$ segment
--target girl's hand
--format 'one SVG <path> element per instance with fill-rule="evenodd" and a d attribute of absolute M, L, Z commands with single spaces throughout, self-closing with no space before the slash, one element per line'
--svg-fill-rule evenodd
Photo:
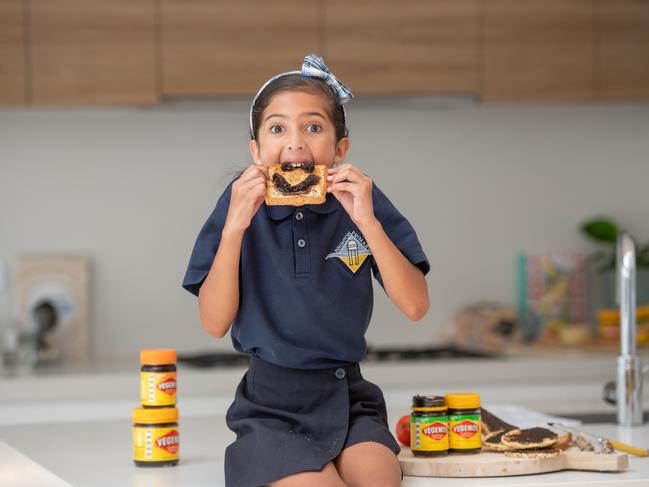
<path fill-rule="evenodd" d="M 360 227 L 375 220 L 375 216 L 373 211 L 372 194 L 372 189 L 373 185 L 372 180 L 357 168 L 351 164 L 347 163 L 337 167 L 328 169 L 327 184 L 328 182 L 327 192 L 331 192 L 338 200 L 349 215 L 353 222 Z"/>
<path fill-rule="evenodd" d="M 224 227 L 224 230 L 243 231 L 249 227 L 252 219 L 260 207 L 264 200 L 266 189 L 266 182 L 269 176 L 267 167 L 262 165 L 252 164 L 242 173 L 241 177 L 234 182 L 232 186 L 230 203 Z"/>

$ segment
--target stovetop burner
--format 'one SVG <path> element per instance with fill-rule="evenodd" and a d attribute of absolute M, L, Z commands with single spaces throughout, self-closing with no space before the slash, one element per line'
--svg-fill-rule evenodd
<path fill-rule="evenodd" d="M 492 358 L 496 355 L 463 350 L 450 346 L 441 346 L 437 347 L 411 348 L 380 348 L 368 347 L 362 363 L 381 362 L 399 362 L 415 360 L 430 360 L 454 358 Z M 181 354 L 178 358 L 179 362 L 198 368 L 217 367 L 246 366 L 249 361 L 248 355 L 234 352 L 209 352 L 193 354 Z"/>

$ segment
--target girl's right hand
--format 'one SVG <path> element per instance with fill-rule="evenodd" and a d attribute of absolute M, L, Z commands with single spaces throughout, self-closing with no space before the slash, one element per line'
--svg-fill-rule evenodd
<path fill-rule="evenodd" d="M 224 230 L 243 231 L 249 227 L 252 219 L 265 199 L 266 183 L 268 176 L 268 167 L 252 163 L 232 185 L 230 204 L 224 227 Z"/>

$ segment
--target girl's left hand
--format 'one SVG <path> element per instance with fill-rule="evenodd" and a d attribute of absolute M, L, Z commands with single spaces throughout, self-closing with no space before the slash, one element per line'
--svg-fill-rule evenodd
<path fill-rule="evenodd" d="M 371 179 L 350 163 L 347 163 L 340 166 L 328 169 L 327 186 L 327 192 L 331 192 L 341 204 L 355 224 L 360 227 L 373 221 L 375 217 L 373 210 L 372 195 L 372 190 L 373 184 Z"/>

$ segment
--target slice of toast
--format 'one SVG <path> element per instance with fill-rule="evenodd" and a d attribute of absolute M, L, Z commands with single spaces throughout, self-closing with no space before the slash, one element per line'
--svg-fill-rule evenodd
<path fill-rule="evenodd" d="M 518 451 L 505 451 L 504 455 L 508 457 L 523 458 L 552 458 L 557 456 L 562 452 L 559 450 L 555 450 L 551 448 L 539 448 L 537 449 L 530 449 Z"/>
<path fill-rule="evenodd" d="M 557 442 L 553 445 L 552 446 L 553 449 L 560 450 L 564 450 L 570 446 L 572 442 L 572 436 L 570 433 L 566 433 L 558 436 Z"/>
<path fill-rule="evenodd" d="M 310 172 L 304 169 L 298 168 L 288 171 L 282 170 L 281 165 L 269 166 L 269 179 L 267 183 L 266 200 L 266 205 L 285 205 L 300 206 L 306 204 L 322 204 L 326 199 L 326 165 L 313 165 L 313 170 Z M 298 191 L 283 191 L 279 188 L 274 179 L 276 175 L 281 176 L 287 185 L 294 187 L 304 181 L 308 178 L 315 179 L 315 183 Z"/>
<path fill-rule="evenodd" d="M 326 198 L 326 165 L 315 165 L 313 172 L 310 173 L 304 169 L 298 168 L 288 171 L 282 171 L 280 164 L 268 167 L 269 178 L 267 184 L 265 199 L 266 205 L 282 205 L 299 206 L 307 204 L 321 204 L 325 202 Z M 273 180 L 275 173 L 282 176 L 291 186 L 297 185 L 312 175 L 319 179 L 316 183 L 303 190 L 290 193 L 280 191 Z"/>
<path fill-rule="evenodd" d="M 515 449 L 502 444 L 501 442 L 502 436 L 506 433 L 503 431 L 499 432 L 494 434 L 493 433 L 487 438 L 483 439 L 482 444 L 483 449 L 488 450 L 504 452 L 505 451 L 511 451 Z"/>
<path fill-rule="evenodd" d="M 514 430 L 504 433 L 501 439 L 501 444 L 517 450 L 528 449 L 536 449 L 549 447 L 558 442 L 558 435 L 552 431 L 541 427 Z"/>
<path fill-rule="evenodd" d="M 484 408 L 481 408 L 481 430 L 483 435 L 483 439 L 486 439 L 499 433 L 508 432 L 518 428 L 517 426 L 507 423 Z"/>

